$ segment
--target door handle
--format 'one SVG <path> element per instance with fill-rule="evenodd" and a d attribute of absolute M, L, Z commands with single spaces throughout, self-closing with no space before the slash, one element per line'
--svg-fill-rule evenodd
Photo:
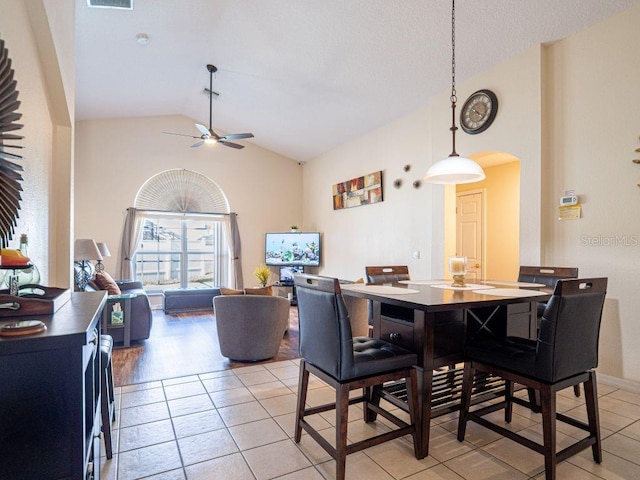
<path fill-rule="evenodd" d="M 478 263 L 476 263 L 474 267 L 476 268 L 480 268 L 481 265 Z"/>

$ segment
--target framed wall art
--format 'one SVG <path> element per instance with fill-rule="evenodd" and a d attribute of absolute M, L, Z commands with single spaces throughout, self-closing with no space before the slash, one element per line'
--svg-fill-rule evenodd
<path fill-rule="evenodd" d="M 382 171 L 377 171 L 333 185 L 332 189 L 333 201 L 333 208 L 336 210 L 370 204 L 381 202 L 383 201 L 382 176 Z"/>

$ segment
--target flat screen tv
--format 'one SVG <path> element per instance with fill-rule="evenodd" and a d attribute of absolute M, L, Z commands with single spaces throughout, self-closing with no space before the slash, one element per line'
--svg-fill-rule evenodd
<path fill-rule="evenodd" d="M 296 266 L 292 265 L 290 266 L 280 266 L 279 275 L 279 282 L 281 285 L 290 286 L 294 284 L 294 280 L 293 275 L 297 273 L 304 273 L 304 266 Z"/>
<path fill-rule="evenodd" d="M 320 255 L 320 232 L 284 232 L 282 233 L 266 233 L 265 238 L 265 261 L 266 265 L 274 266 L 287 265 L 310 266 L 319 266 L 321 258 Z"/>

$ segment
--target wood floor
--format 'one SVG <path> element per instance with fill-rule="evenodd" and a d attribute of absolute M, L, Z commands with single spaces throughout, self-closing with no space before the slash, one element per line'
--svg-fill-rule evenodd
<path fill-rule="evenodd" d="M 229 369 L 248 365 L 247 363 L 231 361 L 220 354 L 214 315 L 210 312 L 165 315 L 161 310 L 153 312 L 153 323 L 150 338 L 146 340 L 132 343 L 131 347 L 115 347 L 113 355 L 114 383 L 118 386 L 154 381 L 169 378 Z M 297 307 L 290 307 L 290 329 L 283 339 L 277 356 L 270 360 L 257 363 L 265 363 L 298 358 L 298 341 L 299 335 Z"/>

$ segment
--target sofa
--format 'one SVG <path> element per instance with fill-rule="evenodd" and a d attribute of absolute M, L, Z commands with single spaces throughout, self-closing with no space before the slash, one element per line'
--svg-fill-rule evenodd
<path fill-rule="evenodd" d="M 151 305 L 147 294 L 141 282 L 132 280 L 116 280 L 115 282 L 122 294 L 137 294 L 131 301 L 131 313 L 130 336 L 131 341 L 142 340 L 149 338 L 153 319 Z M 85 291 L 90 291 L 107 290 L 104 285 L 97 282 L 95 277 L 85 286 Z M 124 330 L 121 328 L 114 328 L 109 330 L 109 332 L 115 342 L 124 342 Z M 110 318 L 114 305 L 119 302 L 122 306 L 123 300 L 113 299 L 108 298 L 105 308 L 107 309 L 107 318 Z"/>
<path fill-rule="evenodd" d="M 232 360 L 249 362 L 269 359 L 277 354 L 284 335 L 289 325 L 290 301 L 278 296 L 239 294 L 241 295 L 222 295 L 214 297 L 213 301 L 220 349 L 222 355 Z"/>

